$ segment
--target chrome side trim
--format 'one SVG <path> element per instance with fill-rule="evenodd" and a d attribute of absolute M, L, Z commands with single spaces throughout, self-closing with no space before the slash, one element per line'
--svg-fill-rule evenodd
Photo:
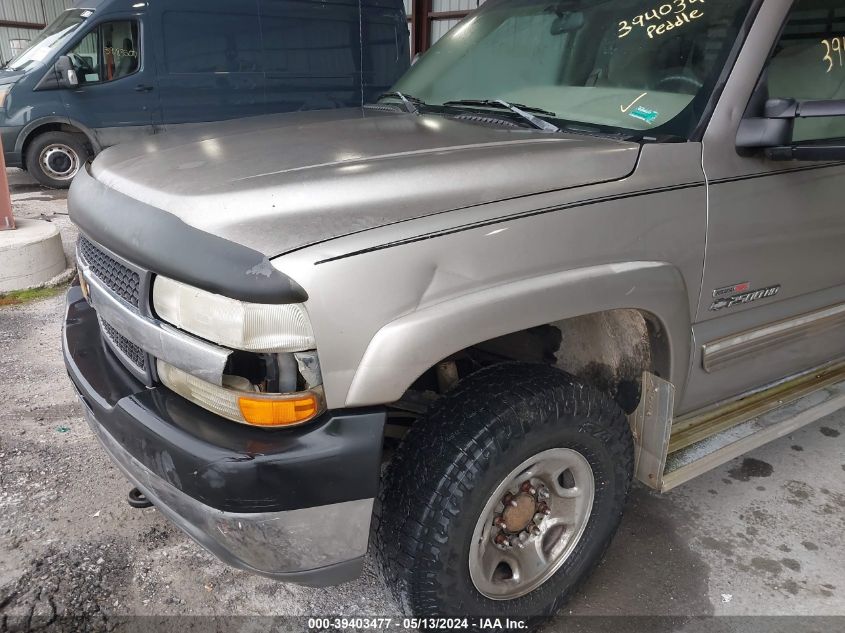
<path fill-rule="evenodd" d="M 97 421 L 84 399 L 80 398 L 89 425 L 106 452 L 130 481 L 139 487 L 161 513 L 200 545 L 231 566 L 283 580 L 298 581 L 297 575 L 305 572 L 324 573 L 326 582 L 307 584 L 332 584 L 354 579 L 362 569 L 353 564 L 341 578 L 331 571 L 331 566 L 361 558 L 367 550 L 374 498 L 370 498 L 286 511 L 247 513 L 226 512 L 205 505 L 156 475 L 126 451 Z"/>
<path fill-rule="evenodd" d="M 114 329 L 148 353 L 200 379 L 218 385 L 222 385 L 223 371 L 231 351 L 187 335 L 172 327 L 159 321 L 142 316 L 112 294 L 86 266 L 82 264 L 82 272 L 88 285 L 91 305 L 97 312 L 100 318 L 108 322 Z"/>
<path fill-rule="evenodd" d="M 789 344 L 804 337 L 818 335 L 835 328 L 845 325 L 845 303 L 774 323 L 755 330 L 724 338 L 702 345 L 702 366 L 706 372 L 711 373 L 731 364 L 764 351 L 772 346 Z"/>

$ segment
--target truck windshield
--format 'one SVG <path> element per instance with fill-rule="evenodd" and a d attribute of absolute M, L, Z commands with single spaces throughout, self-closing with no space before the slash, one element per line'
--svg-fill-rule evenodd
<path fill-rule="evenodd" d="M 491 0 L 441 38 L 391 89 L 412 96 L 432 106 L 483 109 L 483 102 L 499 100 L 528 107 L 548 120 L 585 124 L 605 131 L 638 135 L 661 133 L 688 138 L 699 120 L 749 9 L 750 0 L 551 0 Z"/>
<path fill-rule="evenodd" d="M 18 71 L 39 63 L 51 56 L 58 47 L 62 45 L 66 38 L 77 30 L 84 21 L 93 14 L 93 10 L 79 9 L 72 9 L 62 13 L 22 52 L 8 63 L 5 68 Z"/>

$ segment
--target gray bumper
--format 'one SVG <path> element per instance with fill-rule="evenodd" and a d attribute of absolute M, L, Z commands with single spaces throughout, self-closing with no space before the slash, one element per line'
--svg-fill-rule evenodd
<path fill-rule="evenodd" d="M 364 499 L 286 511 L 255 513 L 241 513 L 225 512 L 208 506 L 187 495 L 152 472 L 132 456 L 97 422 L 92 411 L 82 399 L 88 422 L 102 446 L 128 479 L 141 490 L 162 514 L 201 545 L 229 565 L 279 580 L 314 586 L 327 586 L 352 580 L 360 574 L 367 546 L 373 499 Z"/>

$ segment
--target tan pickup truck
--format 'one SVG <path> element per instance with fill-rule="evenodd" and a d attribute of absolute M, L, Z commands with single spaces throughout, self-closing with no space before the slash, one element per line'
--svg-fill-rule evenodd
<path fill-rule="evenodd" d="M 554 613 L 599 561 L 618 526 L 632 479 L 664 491 L 845 405 L 845 216 L 841 205 L 845 168 L 845 0 L 491 0 L 447 34 L 383 98 L 364 108 L 262 117 L 219 124 L 108 149 L 76 177 L 70 193 L 70 215 L 79 228 L 80 284 L 70 290 L 64 338 L 68 370 L 101 443 L 140 493 L 193 538 L 232 565 L 282 580 L 319 585 L 352 579 L 372 546 L 402 607 L 415 615 L 541 616 Z"/>

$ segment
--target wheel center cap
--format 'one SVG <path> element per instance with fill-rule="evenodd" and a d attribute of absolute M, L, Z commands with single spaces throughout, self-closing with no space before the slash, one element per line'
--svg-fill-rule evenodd
<path fill-rule="evenodd" d="M 533 518 L 537 510 L 535 499 L 530 493 L 520 493 L 512 498 L 510 503 L 506 506 L 502 514 L 502 518 L 505 524 L 504 529 L 509 532 L 514 533 L 520 532 L 526 528 Z"/>

